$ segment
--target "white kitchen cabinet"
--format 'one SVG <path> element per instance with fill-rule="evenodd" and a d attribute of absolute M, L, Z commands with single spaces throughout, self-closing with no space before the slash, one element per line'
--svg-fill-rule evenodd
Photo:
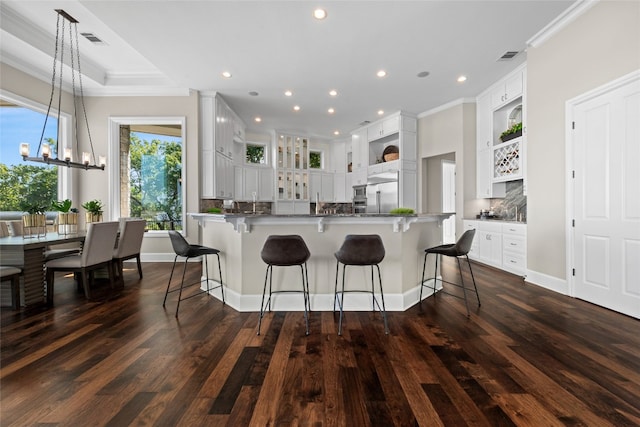
<path fill-rule="evenodd" d="M 470 251 L 468 255 L 471 259 L 493 266 L 518 275 L 525 276 L 526 272 L 526 224 L 520 224 L 509 222 L 480 220 L 476 221 L 472 220 L 463 220 L 463 226 L 465 231 L 471 229 L 476 229 L 476 234 Z"/>
<path fill-rule="evenodd" d="M 470 250 L 467 256 L 472 259 L 478 259 L 479 257 L 478 231 L 476 230 L 476 234 L 474 236 Z M 477 221 L 473 221 L 463 220 L 463 231 L 466 231 L 472 229 L 477 229 Z"/>
<path fill-rule="evenodd" d="M 236 194 L 234 161 L 242 151 L 242 146 L 234 141 L 234 134 L 237 130 L 244 135 L 244 125 L 237 116 L 228 106 L 219 94 L 201 94 L 200 101 L 200 124 L 199 128 L 200 148 L 200 155 L 202 164 L 201 177 L 201 198 L 216 198 L 231 199 Z"/>
<path fill-rule="evenodd" d="M 315 202 L 317 193 L 320 202 L 334 202 L 334 177 L 332 173 L 313 171 L 309 173 L 310 202 Z"/>
<path fill-rule="evenodd" d="M 370 142 L 384 137 L 393 134 L 398 133 L 400 129 L 400 119 L 399 115 L 394 115 L 380 121 L 374 123 L 367 127 L 367 141 Z"/>
<path fill-rule="evenodd" d="M 367 126 L 359 129 L 352 134 L 351 148 L 353 169 L 351 176 L 351 186 L 364 185 L 367 181 L 367 177 L 386 172 L 397 172 L 399 177 L 399 206 L 409 208 L 417 209 L 417 172 L 416 168 L 417 156 L 417 120 L 415 116 L 405 113 L 397 113 L 385 119 L 382 119 Z M 383 153 L 385 148 L 390 145 L 397 145 L 400 159 L 395 161 L 383 162 Z"/>
<path fill-rule="evenodd" d="M 526 179 L 526 135 L 506 142 L 500 140 L 500 134 L 510 127 L 513 113 L 524 111 L 524 106 L 526 99 L 524 95 L 526 68 L 522 66 L 476 98 L 476 198 L 496 198 L 505 197 L 506 191 L 505 182 L 521 179 Z M 524 115 L 520 116 L 524 127 Z"/>
<path fill-rule="evenodd" d="M 350 198 L 351 197 L 347 198 L 346 173 L 342 172 L 343 173 L 336 173 L 333 175 L 334 191 L 334 201 L 338 203 L 347 203 L 351 201 Z M 349 190 L 351 189 L 349 186 Z"/>
<path fill-rule="evenodd" d="M 526 225 L 521 224 L 506 223 L 502 225 L 502 239 L 503 251 L 502 268 L 514 274 L 525 276 L 526 274 Z"/>
<path fill-rule="evenodd" d="M 278 192 L 275 207 L 275 213 L 278 214 L 290 213 L 291 210 L 299 212 L 305 209 L 298 206 L 306 203 L 306 212 L 309 213 L 309 202 L 310 198 L 309 185 L 309 139 L 305 137 L 286 134 L 276 134 L 276 164 L 277 186 Z M 290 201 L 299 201 L 304 203 L 284 203 Z"/>
<path fill-rule="evenodd" d="M 477 234 L 479 249 L 479 260 L 490 265 L 501 267 L 502 263 L 502 229 L 500 223 L 496 223 L 480 222 L 478 227 Z"/>
<path fill-rule="evenodd" d="M 273 168 L 267 167 L 258 168 L 258 201 L 267 201 L 271 202 L 274 198 L 274 172 Z"/>
<path fill-rule="evenodd" d="M 524 84 L 522 71 L 519 71 L 509 76 L 498 84 L 491 92 L 491 107 L 496 109 L 514 100 L 514 99 L 522 96 Z"/>
<path fill-rule="evenodd" d="M 359 169 L 368 167 L 369 163 L 369 150 L 367 142 L 367 132 L 366 128 L 357 131 L 352 134 L 351 151 L 352 171 Z"/>

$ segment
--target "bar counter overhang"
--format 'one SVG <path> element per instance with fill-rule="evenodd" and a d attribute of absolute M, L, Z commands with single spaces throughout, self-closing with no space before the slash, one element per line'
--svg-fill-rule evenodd
<path fill-rule="evenodd" d="M 386 307 L 387 311 L 404 311 L 418 302 L 424 254 L 424 249 L 441 244 L 442 236 L 442 220 L 447 218 L 449 214 L 393 215 L 381 214 L 333 215 L 254 215 L 190 213 L 191 217 L 198 221 L 200 226 L 200 243 L 221 250 L 222 271 L 227 303 L 236 310 L 246 312 L 259 311 L 265 277 L 266 265 L 260 257 L 262 247 L 268 235 L 281 235 L 296 234 L 303 237 L 311 253 L 308 263 L 309 281 L 312 311 L 331 311 L 334 307 L 334 291 L 336 276 L 336 261 L 334 254 L 340 247 L 347 234 L 379 234 L 384 242 L 386 256 L 380 264 Z M 299 269 L 275 267 L 273 273 L 274 289 L 300 289 L 301 278 Z M 347 267 L 345 289 L 371 289 L 371 271 L 369 267 Z M 272 311 L 303 311 L 302 295 L 285 293 L 274 296 Z M 350 311 L 366 311 L 372 309 L 371 295 L 354 293 L 345 298 L 344 309 Z M 431 256 L 427 264 L 427 277 L 432 277 L 435 258 Z M 220 298 L 220 291 L 211 291 L 215 297 Z M 425 287 L 426 296 L 431 295 Z"/>

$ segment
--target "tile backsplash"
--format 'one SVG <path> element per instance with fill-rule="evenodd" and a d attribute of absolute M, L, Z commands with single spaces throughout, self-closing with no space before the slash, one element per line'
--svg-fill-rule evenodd
<path fill-rule="evenodd" d="M 523 191 L 523 181 L 521 180 L 506 182 L 506 194 L 504 198 L 494 199 L 490 199 L 491 210 L 493 210 L 494 214 L 506 220 L 518 220 L 526 222 L 527 216 L 527 198 Z M 516 218 L 516 208 L 518 216 Z"/>

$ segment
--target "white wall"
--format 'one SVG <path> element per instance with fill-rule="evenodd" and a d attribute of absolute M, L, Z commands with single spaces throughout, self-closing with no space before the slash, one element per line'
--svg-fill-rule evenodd
<path fill-rule="evenodd" d="M 85 101 L 93 142 L 97 155 L 101 153 L 108 154 L 108 133 L 109 117 L 180 116 L 186 116 L 186 140 L 184 145 L 186 153 L 185 165 L 186 175 L 186 212 L 199 212 L 199 179 L 200 173 L 198 135 L 198 94 L 194 92 L 190 96 L 178 97 L 165 96 L 151 97 L 86 97 Z M 79 199 L 84 201 L 96 198 L 105 201 L 109 200 L 109 185 L 114 185 L 118 177 L 109 176 L 109 171 L 97 172 L 84 174 L 79 186 Z M 174 253 L 168 237 L 161 238 L 145 238 L 143 243 L 142 252 L 147 254 L 156 253 Z M 186 223 L 187 237 L 193 243 L 198 241 L 198 223 L 188 218 Z M 87 138 L 84 134 L 80 142 L 88 146 Z"/>
<path fill-rule="evenodd" d="M 566 169 L 565 146 L 565 101 L 640 68 L 640 1 L 605 1 L 599 3 L 579 17 L 575 21 L 538 47 L 530 48 L 527 53 L 528 133 L 528 250 L 527 263 L 530 270 L 560 279 L 566 279 L 565 240 L 567 222 L 565 206 L 566 191 L 565 186 Z"/>
<path fill-rule="evenodd" d="M 427 171 L 427 158 L 455 152 L 456 170 L 456 230 L 462 230 L 462 218 L 473 215 L 477 210 L 477 206 L 480 201 L 475 200 L 475 173 L 476 133 L 475 129 L 476 117 L 475 103 L 465 103 L 461 102 L 446 109 L 420 115 L 418 119 L 418 157 L 419 161 L 418 182 L 419 205 L 423 213 L 427 208 L 427 189 L 425 185 L 425 178 Z"/>

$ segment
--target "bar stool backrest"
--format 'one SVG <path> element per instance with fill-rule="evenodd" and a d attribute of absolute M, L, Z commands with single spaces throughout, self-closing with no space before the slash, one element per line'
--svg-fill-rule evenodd
<path fill-rule="evenodd" d="M 458 256 L 467 255 L 471 248 L 472 244 L 475 235 L 476 229 L 466 230 L 458 240 L 455 245 Z"/>
<path fill-rule="evenodd" d="M 379 263 L 385 258 L 385 249 L 380 235 L 347 235 L 341 247 L 335 255 L 339 262 L 348 265 L 374 265 Z"/>

